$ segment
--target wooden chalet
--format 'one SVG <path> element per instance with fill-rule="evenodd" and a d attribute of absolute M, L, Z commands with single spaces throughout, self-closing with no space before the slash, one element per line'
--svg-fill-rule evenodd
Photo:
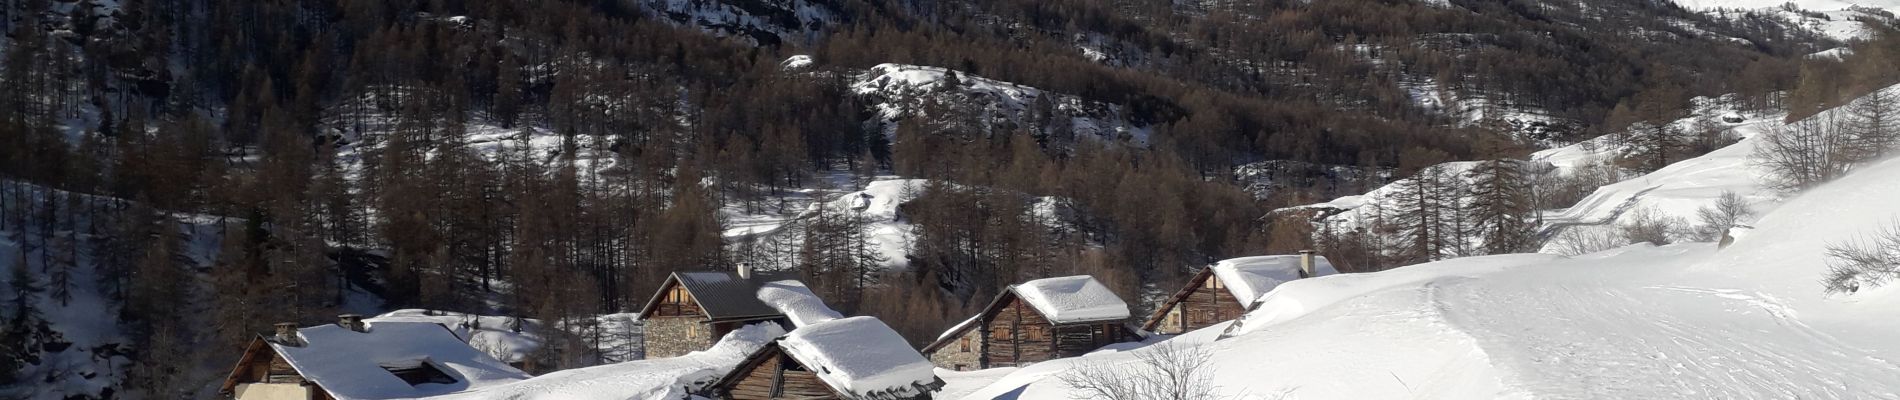
<path fill-rule="evenodd" d="M 931 393 L 941 388 L 945 382 L 934 375 L 934 366 L 909 346 L 901 336 L 877 319 L 870 317 L 853 317 L 825 321 L 801 327 L 781 338 L 765 345 L 749 356 L 730 372 L 708 388 L 706 393 L 716 399 L 750 400 L 761 399 L 883 399 L 898 400 L 931 399 Z"/>
<path fill-rule="evenodd" d="M 1336 273 L 1330 263 L 1309 251 L 1302 251 L 1300 255 L 1260 256 L 1224 260 L 1199 271 L 1188 280 L 1186 285 L 1161 304 L 1140 328 L 1144 331 L 1159 334 L 1178 334 L 1203 328 L 1238 318 L 1261 296 L 1280 284 L 1292 280 Z"/>
<path fill-rule="evenodd" d="M 352 400 L 417 398 L 450 393 L 523 380 L 528 375 L 466 344 L 454 333 L 442 325 L 423 322 L 365 322 L 358 315 L 340 316 L 339 323 L 299 329 L 288 323 L 278 324 L 274 335 L 258 337 L 251 342 L 221 387 L 220 398 L 242 400 Z"/>
<path fill-rule="evenodd" d="M 759 299 L 759 289 L 772 281 L 796 279 L 795 274 L 777 273 L 754 274 L 742 266 L 737 272 L 677 272 L 670 275 L 640 312 L 638 318 L 645 322 L 644 342 L 647 358 L 670 358 L 709 348 L 727 333 L 752 323 L 775 323 L 790 331 L 793 327 L 784 313 Z"/>
<path fill-rule="evenodd" d="M 1002 292 L 979 314 L 953 327 L 921 350 L 939 368 L 962 370 L 1017 366 L 1059 358 L 1078 356 L 1114 343 L 1139 340 L 1140 336 L 1126 323 L 1130 315 L 1126 303 L 1090 276 L 1071 276 L 1036 280 L 1012 286 Z"/>

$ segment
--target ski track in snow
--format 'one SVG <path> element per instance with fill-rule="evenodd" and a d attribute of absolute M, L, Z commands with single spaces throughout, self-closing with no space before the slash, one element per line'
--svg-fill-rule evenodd
<path fill-rule="evenodd" d="M 1667 285 L 1633 286 L 1605 281 L 1640 273 L 1641 266 L 1616 267 L 1625 271 L 1582 270 L 1556 271 L 1562 266 L 1511 271 L 1482 279 L 1443 280 L 1427 284 L 1431 304 L 1453 326 L 1475 339 L 1500 371 L 1507 393 L 1533 398 L 1649 398 L 1660 394 L 1682 398 L 1845 398 L 1900 388 L 1900 367 L 1870 358 L 1793 318 L 1792 312 L 1772 297 L 1740 290 Z M 1576 283 L 1527 284 L 1514 276 L 1547 275 L 1538 280 Z M 1565 279 L 1549 279 L 1554 272 Z"/>

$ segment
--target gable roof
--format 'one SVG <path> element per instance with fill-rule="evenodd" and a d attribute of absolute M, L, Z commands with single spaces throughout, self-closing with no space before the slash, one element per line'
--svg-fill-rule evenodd
<path fill-rule="evenodd" d="M 859 316 L 825 321 L 796 329 L 753 354 L 719 382 L 716 386 L 725 387 L 738 381 L 768 357 L 783 353 L 810 371 L 833 390 L 849 398 L 903 399 L 918 397 L 942 387 L 945 383 L 934 374 L 934 365 L 915 350 L 896 332 L 874 317 Z"/>
<path fill-rule="evenodd" d="M 771 319 L 784 316 L 783 312 L 760 300 L 758 292 L 767 282 L 797 279 L 796 274 L 783 272 L 753 272 L 751 279 L 741 279 L 735 272 L 676 272 L 670 275 L 640 313 L 640 318 L 646 319 L 664 297 L 667 288 L 676 283 L 685 288 L 711 321 Z"/>
<path fill-rule="evenodd" d="M 528 375 L 464 343 L 450 330 L 433 322 L 367 322 L 366 332 L 356 332 L 334 324 L 329 324 L 298 329 L 298 334 L 304 344 L 300 346 L 288 346 L 258 338 L 251 346 L 266 345 L 308 381 L 315 384 L 338 400 L 411 398 L 438 395 L 523 380 Z M 419 363 L 427 363 L 454 379 L 455 383 L 429 383 L 412 385 L 389 372 L 384 367 L 413 367 Z"/>
<path fill-rule="evenodd" d="M 1266 293 L 1286 282 L 1300 279 L 1300 255 L 1270 255 L 1233 258 L 1220 261 L 1199 271 L 1188 280 L 1186 284 L 1155 310 L 1141 328 L 1151 332 L 1169 310 L 1196 290 L 1210 277 L 1216 277 L 1244 310 Z M 1322 256 L 1314 255 L 1314 277 L 1337 274 L 1337 270 Z"/>
<path fill-rule="evenodd" d="M 1301 278 L 1300 255 L 1271 255 L 1234 258 L 1220 261 L 1209 268 L 1222 282 L 1242 305 L 1248 305 L 1281 284 Z M 1314 277 L 1338 274 L 1336 270 L 1325 257 L 1314 255 Z"/>
<path fill-rule="evenodd" d="M 1128 306 L 1108 288 L 1086 274 L 1064 277 L 1039 279 L 1008 287 L 1000 293 L 976 315 L 957 324 L 944 332 L 933 342 L 919 350 L 925 353 L 930 353 L 955 340 L 966 331 L 978 325 L 984 315 L 994 312 L 1011 297 L 1019 298 L 1055 325 L 1126 320 L 1130 315 Z"/>
<path fill-rule="evenodd" d="M 1055 324 L 1063 324 L 1115 320 L 1124 320 L 1130 317 L 1129 305 L 1093 277 L 1085 275 L 1071 276 L 1039 279 L 1012 286 L 1011 291 Z"/>

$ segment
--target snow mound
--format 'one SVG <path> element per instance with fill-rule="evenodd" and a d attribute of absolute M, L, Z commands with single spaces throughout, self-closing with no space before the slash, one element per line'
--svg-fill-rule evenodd
<path fill-rule="evenodd" d="M 1900 322 L 1890 316 L 1900 305 L 1900 284 L 1843 295 L 1826 295 L 1819 278 L 1828 271 L 1830 245 L 1860 240 L 1900 218 L 1900 158 L 1862 166 L 1844 178 L 1804 192 L 1771 209 L 1730 246 L 1719 250 L 1715 244 L 1636 245 L 1571 257 L 1543 254 L 1518 254 L 1454 259 L 1365 274 L 1342 274 L 1288 282 L 1271 291 L 1239 322 L 1192 332 L 1161 343 L 1185 346 L 1208 357 L 1208 372 L 1218 396 L 1318 399 L 1414 398 L 1704 398 L 1745 399 L 1814 398 L 1893 398 L 1900 390 L 1899 343 L 1891 339 Z M 1018 370 L 963 398 L 1064 398 L 1084 395 L 1059 379 L 1074 365 L 1139 366 L 1136 356 L 1156 350 L 1153 345 L 1041 363 Z M 1671 177 L 1685 188 L 1708 185 L 1711 171 Z M 1690 160 L 1675 171 L 1747 168 Z"/>
<path fill-rule="evenodd" d="M 1057 324 L 1126 319 L 1131 316 L 1126 303 L 1106 287 L 1092 277 L 1084 275 L 1033 280 L 1014 286 L 1013 290 L 1021 299 L 1039 311 L 1052 322 Z"/>
<path fill-rule="evenodd" d="M 366 332 L 358 332 L 333 324 L 298 329 L 303 346 L 292 346 L 270 343 L 276 352 L 282 356 L 305 378 L 321 386 L 339 399 L 380 399 L 426 397 L 520 381 L 530 376 L 469 346 L 441 325 L 425 322 L 387 322 L 367 322 Z M 412 385 L 385 370 L 385 366 L 412 366 L 418 363 L 428 363 L 457 379 L 455 383 Z"/>
<path fill-rule="evenodd" d="M 1262 295 L 1269 292 L 1283 283 L 1301 279 L 1301 255 L 1272 255 L 1235 258 L 1220 261 L 1211 267 L 1214 274 L 1242 304 L 1251 304 Z M 1315 277 L 1337 274 L 1339 272 L 1322 256 L 1314 256 Z"/>
<path fill-rule="evenodd" d="M 1690 223 L 1695 223 L 1697 210 L 1714 203 L 1724 192 L 1734 192 L 1746 200 L 1757 215 L 1763 215 L 1784 200 L 1781 194 L 1762 184 L 1769 174 L 1751 161 L 1760 134 L 1784 124 L 1780 115 L 1767 115 L 1745 120 L 1732 126 L 1732 133 L 1742 138 L 1739 142 L 1698 157 L 1678 162 L 1644 175 L 1601 187 L 1570 208 L 1545 212 L 1543 217 L 1550 228 L 1559 229 L 1588 225 L 1613 226 L 1626 222 L 1637 210 L 1650 210 L 1661 216 L 1680 218 Z M 1843 108 L 1835 108 L 1809 118 L 1849 118 Z M 1891 96 L 1900 96 L 1900 85 L 1881 89 Z M 1554 244 L 1547 244 L 1544 252 L 1558 252 Z"/>
<path fill-rule="evenodd" d="M 761 301 L 786 315 L 796 327 L 802 327 L 842 318 L 841 314 L 829 307 L 803 283 L 795 280 L 785 280 L 766 283 L 759 288 L 757 296 Z"/>
<path fill-rule="evenodd" d="M 512 383 L 438 397 L 447 400 L 637 400 L 685 398 L 728 373 L 749 355 L 785 332 L 774 324 L 756 324 L 743 327 L 728 334 L 708 350 L 693 352 L 680 357 L 634 361 L 559 371 Z"/>
<path fill-rule="evenodd" d="M 813 58 L 808 55 L 795 55 L 783 60 L 780 64 L 781 70 L 791 71 L 800 70 L 808 68 L 814 64 Z"/>
<path fill-rule="evenodd" d="M 899 334 L 874 317 L 859 316 L 827 321 L 796 329 L 777 342 L 786 352 L 838 391 L 854 398 L 907 397 L 940 385 L 932 364 L 915 350 Z"/>
<path fill-rule="evenodd" d="M 368 323 L 387 322 L 419 322 L 436 324 L 446 327 L 464 342 L 504 362 L 518 362 L 528 358 L 543 346 L 544 339 L 532 333 L 540 323 L 534 320 L 500 316 L 485 316 L 443 311 L 416 309 L 401 309 L 365 319 Z"/>

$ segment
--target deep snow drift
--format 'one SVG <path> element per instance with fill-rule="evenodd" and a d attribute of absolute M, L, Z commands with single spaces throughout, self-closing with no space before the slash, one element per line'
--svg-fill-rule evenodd
<path fill-rule="evenodd" d="M 297 331 L 304 344 L 296 346 L 270 343 L 271 347 L 305 378 L 321 386 L 338 399 L 381 399 L 425 397 L 515 382 L 528 378 L 526 374 L 463 343 L 460 337 L 432 322 L 382 321 L 366 323 L 365 331 L 359 332 L 334 324 L 302 328 Z M 432 383 L 413 385 L 384 370 L 393 367 L 412 367 L 417 364 L 429 364 L 450 374 L 457 381 L 446 384 Z"/>
<path fill-rule="evenodd" d="M 869 398 L 892 394 L 911 395 L 927 389 L 938 381 L 932 364 L 915 350 L 896 332 L 874 317 L 860 316 L 831 320 L 795 329 L 777 343 L 802 365 L 816 372 L 818 377 L 841 393 Z"/>
<path fill-rule="evenodd" d="M 1891 311 L 1900 308 L 1900 286 L 1890 286 L 1846 296 L 1825 296 L 1821 284 L 1827 244 L 1853 240 L 1900 217 L 1900 161 L 1889 160 L 1862 168 L 1850 176 L 1792 198 L 1760 218 L 1754 231 L 1723 251 L 1706 242 L 1659 247 L 1639 245 L 1575 257 L 1527 254 L 1455 259 L 1376 273 L 1335 275 L 1286 283 L 1273 290 L 1236 327 L 1216 326 L 1163 342 L 1195 346 L 1212 357 L 1211 373 L 1221 393 L 1238 398 L 1362 399 L 1369 398 L 1895 398 L 1900 390 L 1900 342 L 1891 338 L 1900 328 Z M 1073 364 L 1131 365 L 1143 348 L 1036 364 L 1015 372 L 964 398 L 1065 398 L 1071 393 L 1059 377 Z"/>
<path fill-rule="evenodd" d="M 468 400 L 637 400 L 682 398 L 716 381 L 749 355 L 785 332 L 772 323 L 747 326 L 729 333 L 710 349 L 672 358 L 635 361 L 559 371 L 512 383 L 436 398 Z"/>

